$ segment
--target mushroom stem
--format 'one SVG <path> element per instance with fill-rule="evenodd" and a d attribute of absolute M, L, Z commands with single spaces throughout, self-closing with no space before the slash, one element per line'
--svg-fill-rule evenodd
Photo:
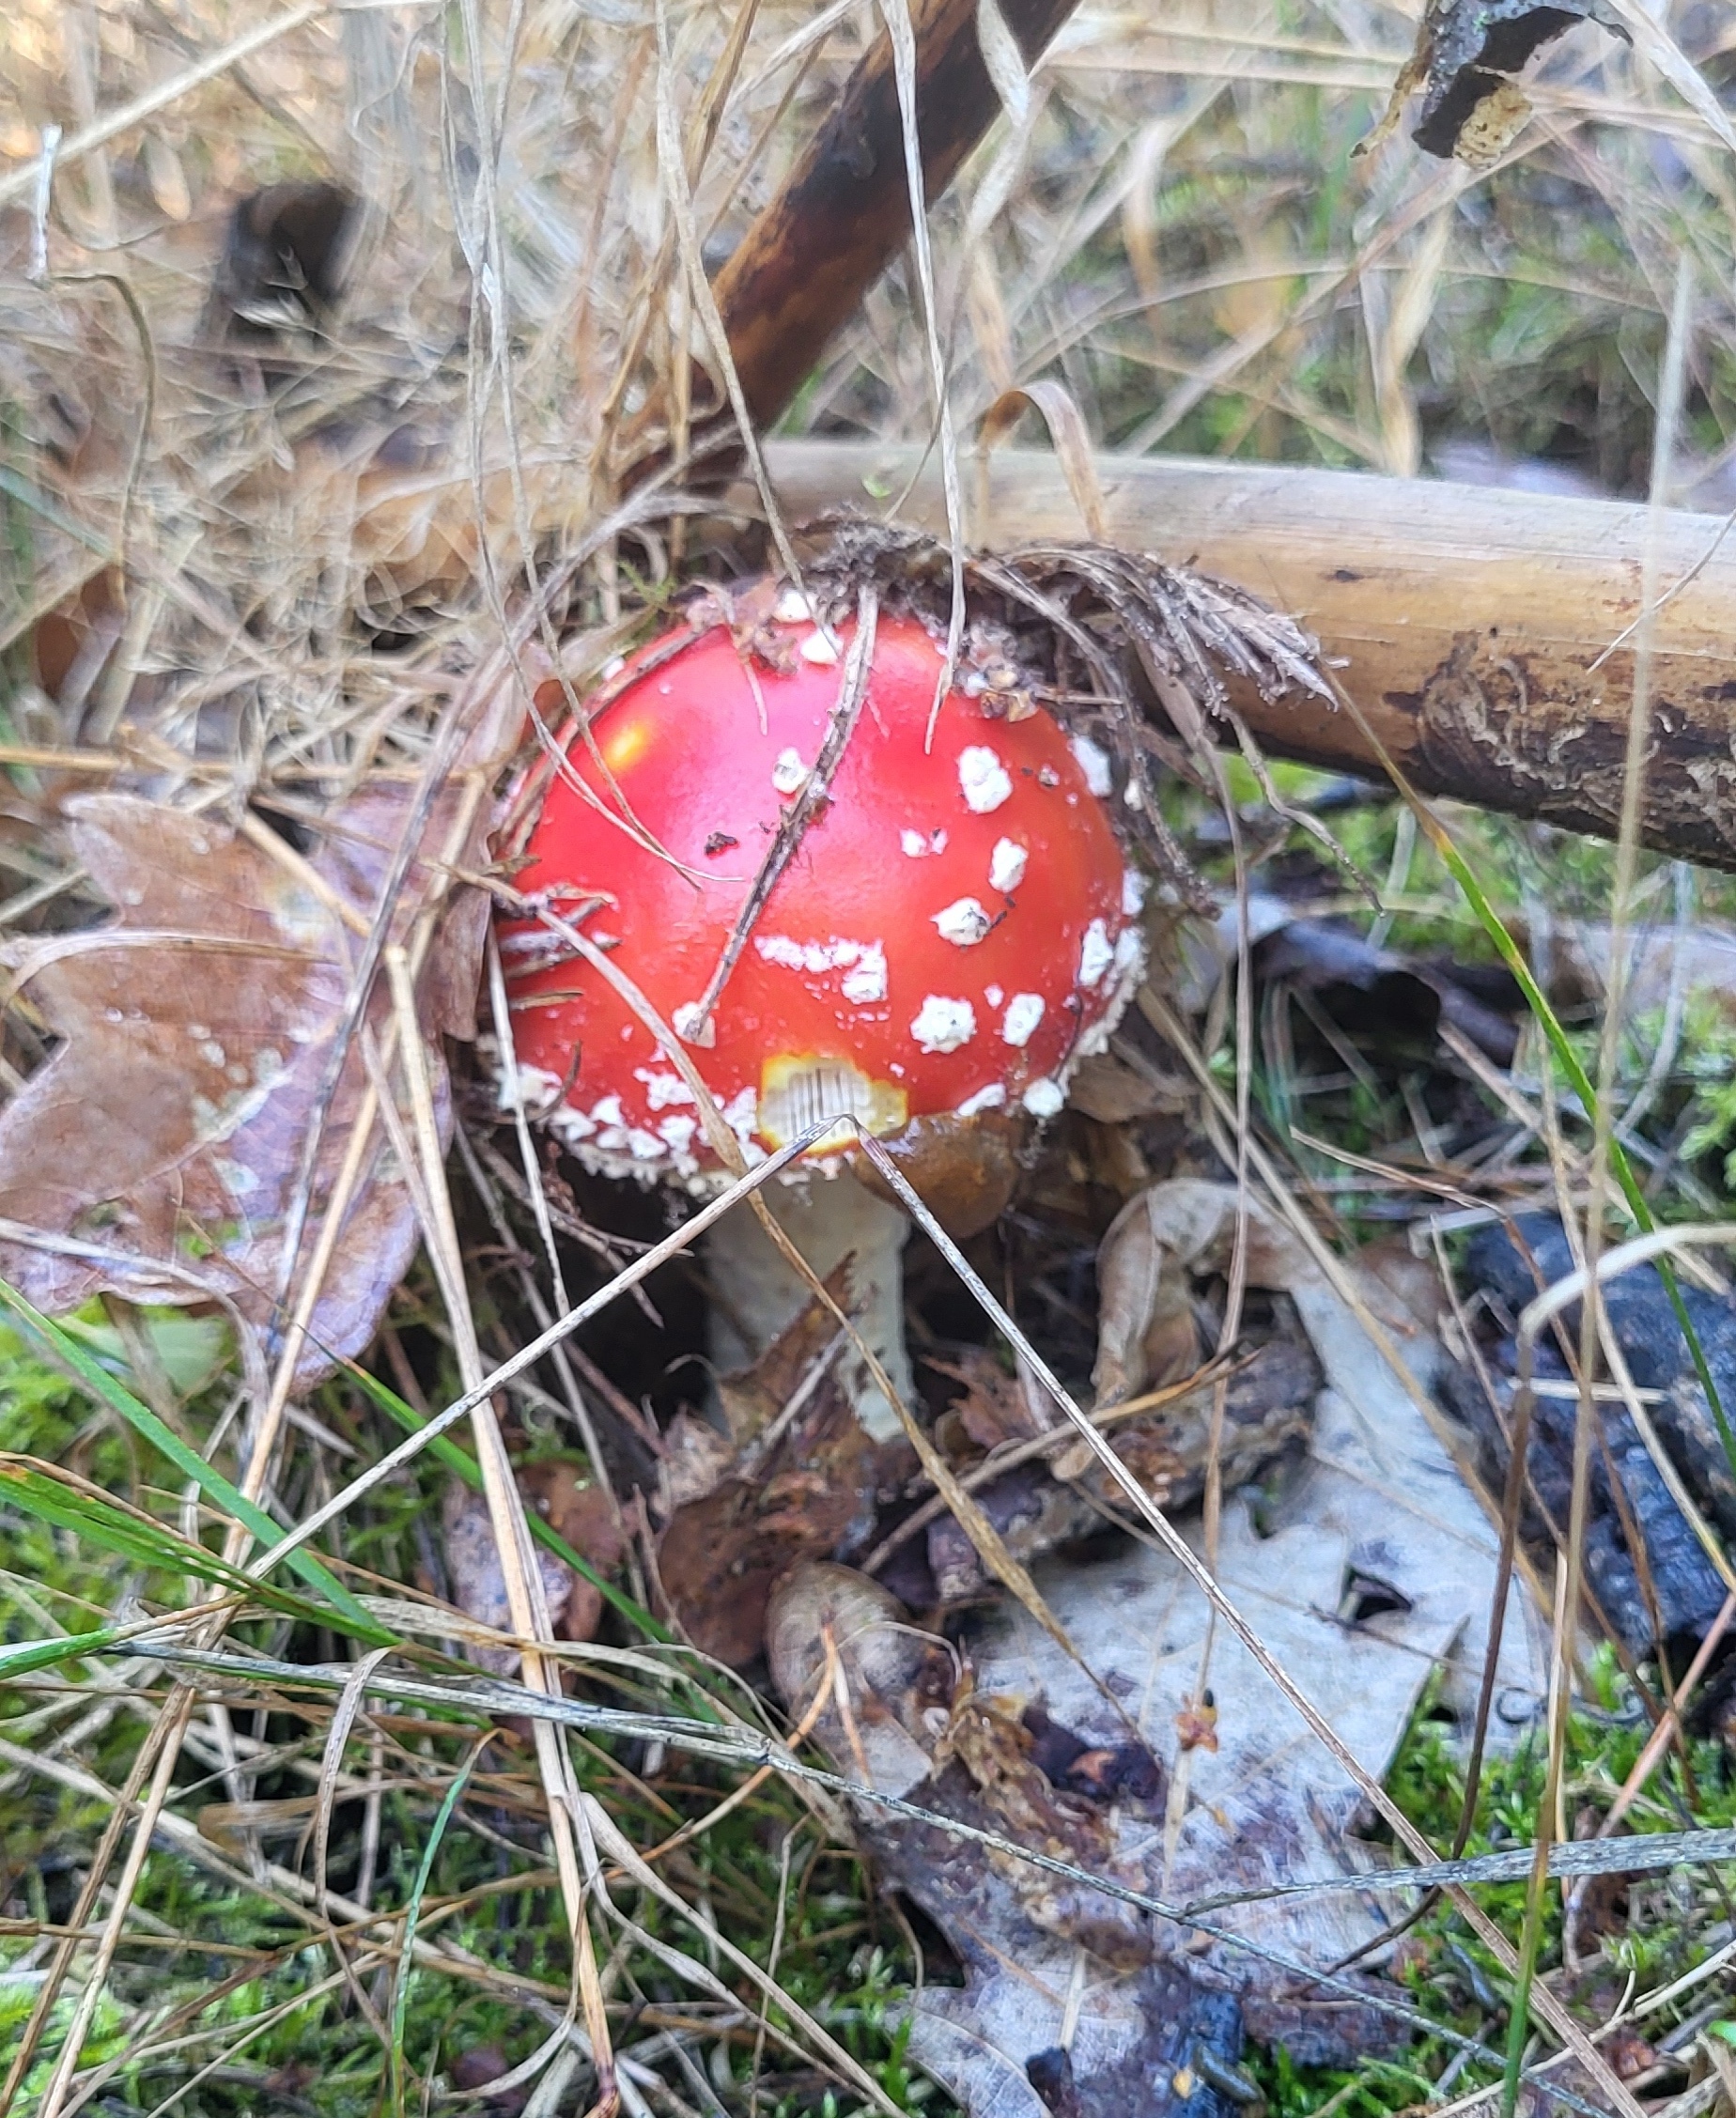
<path fill-rule="evenodd" d="M 850 1309 L 860 1334 L 907 1404 L 913 1380 L 905 1339 L 901 1254 L 911 1227 L 903 1212 L 870 1192 L 846 1171 L 831 1176 L 814 1175 L 796 1184 L 768 1184 L 760 1196 L 817 1275 L 825 1278 L 847 1256 L 852 1258 Z M 752 1363 L 801 1313 L 812 1295 L 751 1214 L 738 1210 L 706 1240 L 704 1265 L 716 1294 L 709 1325 L 710 1354 L 725 1374 Z M 872 1439 L 882 1442 L 903 1430 L 897 1415 L 852 1348 L 844 1354 L 838 1372 L 857 1416 Z"/>

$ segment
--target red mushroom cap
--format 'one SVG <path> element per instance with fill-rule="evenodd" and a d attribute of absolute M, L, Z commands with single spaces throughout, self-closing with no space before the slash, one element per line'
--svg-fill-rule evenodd
<path fill-rule="evenodd" d="M 916 620 L 880 617 L 864 704 L 819 811 L 769 896 L 704 1030 L 692 1020 L 783 814 L 813 768 L 836 703 L 853 622 L 828 638 L 786 591 L 750 657 L 721 621 L 696 625 L 690 642 L 621 684 L 591 722 L 597 749 L 635 820 L 673 858 L 662 858 L 556 777 L 533 831 L 518 886 L 603 946 L 674 1027 L 752 1161 L 829 1112 L 853 1111 L 876 1136 L 897 1136 L 910 1121 L 1021 1106 L 1043 1118 L 1060 1109 L 1070 1065 L 1105 1038 L 1140 966 L 1140 878 L 1129 869 L 1093 787 L 1102 754 L 1070 740 L 1046 713 L 1004 719 L 958 688 L 948 693 L 924 750 L 942 651 Z M 716 1169 L 690 1095 L 666 1054 L 609 983 L 537 923 L 514 920 L 502 931 L 525 1099 L 591 1167 L 647 1180 Z M 620 809 L 582 739 L 568 750 L 571 771 L 617 816 Z"/>

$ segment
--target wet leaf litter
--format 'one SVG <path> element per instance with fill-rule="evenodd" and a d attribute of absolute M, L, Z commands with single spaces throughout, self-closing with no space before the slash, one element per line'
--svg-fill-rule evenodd
<path fill-rule="evenodd" d="M 1259 1894 L 1381 1858 L 1355 1831 L 1361 1794 L 1234 1638 L 1213 1629 L 1209 1605 L 1167 1554 L 1139 1539 L 1100 1556 L 1046 1563 L 1036 1576 L 1077 1652 L 1070 1658 L 1012 1605 L 1000 1604 L 964 1635 L 969 1674 L 926 1658 L 905 1608 L 867 1580 L 832 1568 L 796 1573 L 773 1599 L 772 1669 L 794 1712 L 823 1693 L 835 1654 L 849 1701 L 823 1712 L 817 1727 L 840 1771 L 1174 1904 L 1251 1894 L 1213 1913 L 1214 1936 L 1139 1914 L 922 1826 L 860 1814 L 890 1874 L 955 1941 L 969 1975 L 964 1989 L 926 1987 L 914 2003 L 911 2048 L 971 2110 L 1044 2113 L 1044 2083 L 1063 2067 L 1074 2110 L 1108 2116 L 1141 2095 L 1150 2109 L 1237 2107 L 1248 2085 L 1234 2069 L 1248 2035 L 1319 2064 L 1401 2044 L 1408 2032 L 1380 2011 L 1399 1992 L 1366 1969 L 1323 1991 L 1308 1973 L 1370 1955 L 1397 1915 L 1383 1897 L 1260 1902 Z M 1328 1285 L 1294 1236 L 1259 1210 L 1250 1215 L 1248 1278 L 1289 1297 L 1319 1368 L 1295 1411 L 1310 1426 L 1306 1450 L 1280 1502 L 1258 1512 L 1248 1497 L 1228 1505 L 1213 1569 L 1223 1593 L 1300 1684 L 1369 1773 L 1382 1775 L 1427 1687 L 1464 1732 L 1473 1717 L 1496 1578 L 1499 1538 L 1412 1391 L 1372 1348 L 1345 1291 Z M 1144 1384 L 1150 1346 L 1190 1275 L 1222 1265 L 1238 1216 L 1230 1187 L 1181 1180 L 1133 1198 L 1108 1235 L 1100 1275 L 1107 1306 L 1098 1383 L 1130 1394 Z M 1518 1593 L 1511 1594 L 1496 1677 L 1508 1740 L 1533 1723 L 1546 1678 L 1545 1638 Z M 1443 1362 L 1429 1324 L 1372 1272 L 1355 1274 L 1347 1290 L 1394 1334 L 1410 1378 L 1428 1386 Z"/>
<path fill-rule="evenodd" d="M 367 1044 L 395 1029 L 383 992 L 357 1017 L 351 979 L 393 882 L 381 943 L 425 951 L 417 1035 L 426 1041 L 440 1123 L 451 1126 L 442 1039 L 472 1037 L 488 901 L 472 886 L 445 904 L 456 868 L 475 872 L 494 817 L 489 781 L 504 734 L 500 708 L 486 717 L 459 774 L 418 812 L 413 788 L 395 784 L 333 806 L 311 858 L 260 824 L 245 834 L 224 821 L 120 795 L 80 796 L 68 804 L 71 848 L 116 912 L 107 927 L 9 947 L 9 972 L 60 1047 L 0 1115 L 0 1273 L 51 1315 L 76 1308 L 100 1291 L 163 1306 L 211 1303 L 264 1343 L 277 1340 L 285 1324 L 286 1242 L 299 1215 L 310 1245 L 328 1239 L 332 1261 L 295 1358 L 303 1384 L 365 1349 L 420 1238 L 408 1182 L 389 1171 L 383 1141 L 339 1189 L 368 1082 Z"/>

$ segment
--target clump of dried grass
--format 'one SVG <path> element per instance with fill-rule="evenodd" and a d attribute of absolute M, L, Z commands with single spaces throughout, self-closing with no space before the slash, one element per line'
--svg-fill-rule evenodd
<path fill-rule="evenodd" d="M 275 776 L 292 762 L 327 771 L 414 750 L 428 712 L 416 682 L 471 651 L 478 611 L 609 512 L 655 400 L 683 423 L 703 346 L 657 161 L 658 34 L 650 12 L 543 6 L 499 23 L 399 7 L 319 14 L 269 39 L 243 12 L 22 3 L 0 86 L 5 261 L 0 340 L 13 564 L 0 615 L 15 660 L 36 617 L 96 578 L 124 542 L 125 609 L 101 613 L 120 645 L 54 715 L 23 688 L 14 734 L 40 743 L 106 742 L 122 721 Z M 1058 372 L 1102 441 L 1417 470 L 1432 453 L 1476 475 L 1505 456 L 1544 456 L 1570 476 L 1634 487 L 1677 249 L 1699 259 L 1682 488 L 1718 475 L 1736 383 L 1727 352 L 1733 216 L 1711 138 L 1621 46 L 1586 26 L 1546 59 L 1535 126 L 1493 173 L 1430 164 L 1399 141 L 1363 166 L 1349 158 L 1411 35 L 1393 8 L 1220 18 L 1208 7 L 1170 23 L 1087 8 L 1033 78 L 1024 117 L 988 143 L 933 217 L 940 319 L 961 431 L 1014 383 Z M 706 256 L 723 255 L 874 26 L 866 8 L 674 11 L 669 66 Z M 225 210 L 242 191 L 282 178 L 333 178 L 359 198 L 341 325 L 261 359 L 214 344 L 209 293 Z M 909 274 L 897 267 L 823 363 L 794 418 L 814 430 L 926 433 L 933 388 Z M 575 608 L 612 619 L 619 596 L 613 544 L 597 555 Z M 93 120 L 142 95 L 157 107 L 105 145 L 67 159 Z M 1704 10 L 1681 10 L 1685 42 L 1716 70 L 1722 32 Z M 48 123 L 63 131 L 46 217 L 31 162 Z M 201 61 L 251 29 L 253 51 L 179 92 Z M 657 577 L 670 557 L 659 540 L 631 554 L 634 577 Z M 414 647 L 381 663 L 373 640 L 411 632 Z"/>

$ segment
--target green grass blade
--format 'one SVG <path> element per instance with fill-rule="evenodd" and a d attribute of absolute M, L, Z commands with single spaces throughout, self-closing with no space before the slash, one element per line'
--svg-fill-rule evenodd
<path fill-rule="evenodd" d="M 396 1644 L 396 1637 L 369 1619 L 360 1626 L 326 1605 L 258 1581 L 174 1530 L 113 1501 L 101 1499 L 72 1483 L 52 1466 L 26 1459 L 0 1459 L 0 1500 L 141 1567 L 193 1576 L 292 1618 L 367 1639 L 373 1645 Z"/>
<path fill-rule="evenodd" d="M 1557 1015 L 1533 977 L 1529 966 L 1465 859 L 1447 833 L 1423 811 L 1422 817 L 1433 843 L 1464 892 L 1477 919 L 1515 978 L 1565 1076 L 1589 1119 L 1595 1121 L 1597 1100 L 1595 1090 Z M 1661 1256 L 1654 1262 L 1689 1351 L 1696 1374 L 1709 1403 L 1731 1473 L 1736 1476 L 1736 1439 L 1697 1330 L 1686 1308 L 1672 1261 Z M 1651 1233 L 1658 1225 L 1620 1142 L 1611 1136 L 1608 1142 L 1609 1164 L 1640 1231 Z"/>
<path fill-rule="evenodd" d="M 405 2118 L 405 2080 L 404 2038 L 411 1985 L 413 1975 L 413 1951 L 420 1911 L 437 1853 L 456 1807 L 470 1781 L 485 1744 L 478 1742 L 450 1786 L 437 1814 L 405 1908 L 403 1938 L 392 1999 L 389 2054 L 393 2118 Z"/>
<path fill-rule="evenodd" d="M 109 1626 L 98 1631 L 54 1639 L 25 1642 L 0 1647 L 0 1684 L 34 1671 L 53 1667 L 64 1662 L 104 1651 L 123 1640 L 131 1629 Z"/>
<path fill-rule="evenodd" d="M 110 1407 L 217 1505 L 269 1548 L 283 1535 L 264 1511 L 249 1500 L 103 1368 L 82 1343 L 42 1314 L 5 1281 L 0 1279 L 0 1303 L 11 1310 L 27 1331 L 75 1373 L 92 1396 Z M 356 1600 L 311 1552 L 301 1548 L 289 1555 L 288 1567 L 356 1628 L 362 1628 L 384 1645 L 394 1637 L 380 1630 Z"/>
<path fill-rule="evenodd" d="M 1525 2052 L 1532 2028 L 1530 2009 L 1542 1936 L 1543 1894 L 1547 1883 L 1535 1872 L 1527 1896 L 1513 2000 L 1510 2015 L 1502 2087 L 1501 2118 L 1515 2118 L 1521 2089 Z M 1540 1815 L 1536 1828 L 1540 1840 L 1548 1828 L 1547 1819 Z"/>

